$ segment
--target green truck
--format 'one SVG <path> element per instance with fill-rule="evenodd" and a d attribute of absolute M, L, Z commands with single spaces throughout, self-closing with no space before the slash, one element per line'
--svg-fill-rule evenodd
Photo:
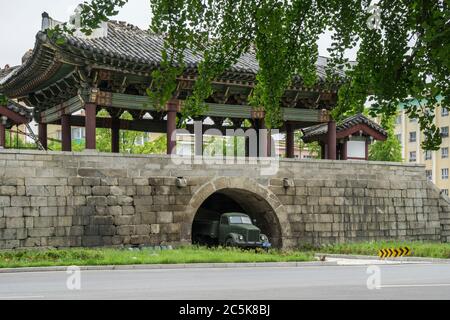
<path fill-rule="evenodd" d="M 233 247 L 250 248 L 262 248 L 267 249 L 271 247 L 271 245 L 267 236 L 261 233 L 261 230 L 253 224 L 251 219 L 247 214 L 233 212 L 231 213 L 225 213 L 221 215 L 219 220 L 212 220 L 204 219 L 195 221 L 193 227 L 193 241 L 195 244 L 206 245 L 221 245 Z"/>

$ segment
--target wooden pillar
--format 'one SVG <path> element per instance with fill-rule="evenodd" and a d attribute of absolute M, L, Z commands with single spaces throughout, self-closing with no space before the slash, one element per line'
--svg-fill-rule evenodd
<path fill-rule="evenodd" d="M 72 147 L 71 144 L 72 140 L 71 133 L 70 115 L 64 114 L 66 115 L 62 115 L 61 120 L 61 125 L 62 145 L 62 151 L 72 151 Z"/>
<path fill-rule="evenodd" d="M 336 160 L 336 123 L 335 121 L 332 121 L 328 122 L 328 135 L 327 139 L 328 151 L 328 159 L 331 160 Z"/>
<path fill-rule="evenodd" d="M 111 152 L 114 153 L 119 153 L 120 151 L 120 118 L 114 117 L 113 116 L 111 123 Z"/>
<path fill-rule="evenodd" d="M 369 138 L 367 138 L 365 144 L 365 159 L 366 161 L 369 160 L 369 145 L 370 143 Z"/>
<path fill-rule="evenodd" d="M 203 156 L 203 142 L 204 144 L 203 135 L 203 119 L 199 118 L 194 120 L 194 155 L 197 156 Z"/>
<path fill-rule="evenodd" d="M 2 123 L 0 121 L 0 149 L 4 149 L 6 146 L 6 126 Z"/>
<path fill-rule="evenodd" d="M 38 135 L 39 141 L 45 150 L 49 149 L 48 148 L 47 129 L 47 124 L 45 123 L 39 123 L 38 126 Z"/>
<path fill-rule="evenodd" d="M 292 123 L 288 122 L 286 122 L 286 143 L 285 141 L 286 149 L 286 158 L 293 158 L 295 157 L 294 152 L 294 148 L 295 144 L 294 139 L 294 129 Z"/>
<path fill-rule="evenodd" d="M 89 150 L 95 150 L 96 148 L 96 118 L 97 108 L 96 104 L 92 103 L 86 103 L 85 106 L 85 121 L 86 143 L 86 149 Z"/>
<path fill-rule="evenodd" d="M 178 103 L 177 103 L 172 100 L 167 105 L 167 153 L 168 155 L 172 155 L 176 154 L 176 120 L 178 109 Z"/>

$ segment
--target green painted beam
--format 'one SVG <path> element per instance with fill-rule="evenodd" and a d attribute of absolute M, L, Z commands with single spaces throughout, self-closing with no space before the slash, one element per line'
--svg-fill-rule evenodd
<path fill-rule="evenodd" d="M 41 113 L 41 117 L 40 121 L 43 123 L 49 123 L 54 121 L 60 119 L 62 115 L 67 114 L 72 114 L 80 110 L 84 107 L 84 99 L 80 96 L 76 96 L 61 104 L 50 109 L 46 110 Z"/>
<path fill-rule="evenodd" d="M 208 109 L 204 112 L 203 116 L 214 117 L 251 119 L 251 115 L 252 107 L 247 105 L 233 105 L 208 103 Z M 154 111 L 157 109 L 149 102 L 149 98 L 145 96 L 139 96 L 114 93 L 112 95 L 112 103 L 111 107 L 135 110 Z M 286 108 L 282 108 L 283 116 L 283 120 L 288 121 L 315 122 L 314 123 L 320 122 L 320 110 L 310 109 Z"/>
<path fill-rule="evenodd" d="M 204 116 L 211 117 L 237 118 L 244 119 L 251 119 L 252 107 L 247 105 L 233 105 L 208 103 L 208 109 L 204 112 Z M 151 111 L 156 111 L 156 109 L 150 102 L 148 97 L 115 93 L 112 93 L 111 105 L 105 106 L 116 108 L 132 110 Z M 85 99 L 80 96 L 76 96 L 64 103 L 41 113 L 41 122 L 48 123 L 58 120 L 64 114 L 73 114 L 83 108 Z M 288 108 L 282 108 L 283 116 L 283 121 L 290 121 L 312 123 L 320 122 L 320 110 L 310 109 Z"/>

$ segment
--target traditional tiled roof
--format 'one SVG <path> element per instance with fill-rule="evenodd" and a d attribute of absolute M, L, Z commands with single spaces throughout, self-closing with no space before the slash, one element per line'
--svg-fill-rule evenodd
<path fill-rule="evenodd" d="M 142 30 L 135 26 L 122 22 L 111 21 L 107 23 L 108 29 L 107 36 L 93 39 L 89 39 L 82 37 L 68 36 L 68 44 L 75 47 L 94 54 L 100 54 L 112 58 L 134 63 L 153 65 L 158 65 L 161 61 L 161 53 L 163 48 L 164 40 L 162 36 L 153 34 L 147 31 Z M 230 71 L 254 74 L 258 72 L 259 67 L 255 54 L 251 53 L 245 53 L 231 69 Z M 196 54 L 187 49 L 185 56 L 185 62 L 188 68 L 195 68 L 202 59 L 200 55 Z M 319 78 L 323 80 L 326 75 L 325 68 L 327 64 L 327 58 L 323 57 L 319 57 L 317 64 L 317 70 Z"/>
<path fill-rule="evenodd" d="M 11 111 L 24 118 L 26 124 L 32 121 L 32 109 L 29 108 L 19 103 L 12 100 L 9 100 L 7 105 L 5 107 Z M 17 124 L 18 123 L 16 123 L 10 119 L 8 119 L 6 123 L 6 127 L 9 128 L 12 126 Z M 23 124 L 24 123 L 19 123 L 19 124 Z"/>
<path fill-rule="evenodd" d="M 0 68 L 0 82 L 10 74 L 14 71 L 20 67 L 21 66 L 13 66 L 15 67 L 10 67 L 3 69 Z"/>
<path fill-rule="evenodd" d="M 387 132 L 379 125 L 362 114 L 357 114 L 346 119 L 337 125 L 336 129 L 337 133 L 353 127 L 360 124 L 364 124 L 373 129 L 379 133 L 383 136 L 387 137 Z M 328 133 L 328 124 L 324 123 L 326 124 L 321 124 L 302 129 L 303 136 L 302 139 L 306 141 L 306 140 L 310 141 L 315 139 Z"/>
<path fill-rule="evenodd" d="M 162 36 L 142 30 L 137 27 L 123 22 L 111 21 L 105 23 L 106 32 L 104 36 L 91 38 L 83 35 L 68 35 L 65 44 L 59 45 L 49 39 L 45 31 L 40 31 L 36 37 L 37 41 L 31 57 L 27 58 L 21 66 L 14 68 L 5 74 L 0 74 L 0 92 L 2 86 L 16 86 L 10 82 L 16 82 L 15 78 L 20 78 L 26 83 L 30 81 L 31 75 L 36 73 L 30 69 L 39 71 L 50 70 L 55 66 L 57 56 L 53 51 L 60 51 L 64 54 L 69 54 L 66 59 L 75 59 L 76 65 L 82 60 L 90 62 L 95 62 L 99 65 L 116 65 L 123 69 L 132 69 L 148 72 L 159 66 L 162 60 L 162 52 L 164 41 Z M 251 52 L 244 54 L 229 71 L 246 77 L 253 80 L 259 68 L 255 53 Z M 203 57 L 187 49 L 185 56 L 185 62 L 188 68 L 195 69 Z M 317 73 L 320 81 L 324 81 L 326 74 L 327 58 L 319 57 L 317 63 Z M 344 75 L 340 70 L 337 74 Z M 52 75 L 51 72 L 46 79 Z"/>

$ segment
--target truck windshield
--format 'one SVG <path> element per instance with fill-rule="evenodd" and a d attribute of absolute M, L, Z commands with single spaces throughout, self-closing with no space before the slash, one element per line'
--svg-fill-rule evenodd
<path fill-rule="evenodd" d="M 252 224 L 251 219 L 249 217 L 245 217 L 233 216 L 229 218 L 230 225 L 231 224 Z"/>

